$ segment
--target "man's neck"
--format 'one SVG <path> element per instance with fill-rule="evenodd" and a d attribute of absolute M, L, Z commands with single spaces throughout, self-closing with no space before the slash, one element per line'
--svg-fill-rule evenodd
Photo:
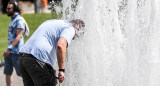
<path fill-rule="evenodd" d="M 18 12 L 14 12 L 14 13 L 11 17 L 15 16 L 17 13 Z"/>
<path fill-rule="evenodd" d="M 18 13 L 16 11 L 11 18 L 12 20 L 16 18 L 18 15 Z"/>

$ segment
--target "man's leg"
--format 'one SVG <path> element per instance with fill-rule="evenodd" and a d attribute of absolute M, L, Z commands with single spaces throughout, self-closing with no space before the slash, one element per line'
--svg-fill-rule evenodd
<path fill-rule="evenodd" d="M 34 76 L 32 77 L 36 79 L 35 82 L 42 82 L 40 83 L 35 83 L 35 86 L 56 86 L 57 85 L 56 70 L 53 69 L 52 66 L 46 63 L 42 62 L 38 60 L 36 60 L 37 64 L 36 70 L 34 71 L 39 71 L 38 74 L 38 76 Z"/>
<path fill-rule="evenodd" d="M 11 55 L 13 54 L 8 55 L 10 56 L 4 58 L 5 62 L 4 67 L 4 73 L 6 76 L 6 82 L 7 86 L 12 86 L 12 75 L 11 77 L 13 70 L 13 65 L 11 59 Z"/>
<path fill-rule="evenodd" d="M 14 69 L 15 67 L 16 73 L 18 76 L 21 76 L 19 68 L 19 64 L 18 66 L 19 62 L 18 64 L 19 57 L 19 54 L 13 54 L 11 60 L 12 58 L 12 62 Z"/>
<path fill-rule="evenodd" d="M 12 86 L 12 76 L 10 75 L 6 75 L 6 82 L 7 86 Z"/>
<path fill-rule="evenodd" d="M 50 67 L 45 63 L 38 60 L 34 57 L 22 57 L 24 59 L 23 63 L 24 61 L 24 64 L 25 68 L 32 79 L 34 84 L 34 86 L 56 86 L 57 82 L 57 80 L 55 74 L 56 73 L 54 69 L 50 66 Z M 22 76 L 23 78 L 23 73 Z M 21 56 L 20 58 L 21 60 Z"/>
<path fill-rule="evenodd" d="M 34 86 L 34 84 L 29 74 L 25 68 L 24 65 L 25 59 L 24 61 L 23 57 L 20 57 L 19 60 L 19 67 L 21 75 L 23 80 L 24 86 Z M 32 66 L 31 65 L 31 67 L 32 67 Z"/>

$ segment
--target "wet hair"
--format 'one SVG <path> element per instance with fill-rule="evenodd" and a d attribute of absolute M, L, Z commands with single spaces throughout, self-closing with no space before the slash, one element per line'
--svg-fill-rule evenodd
<path fill-rule="evenodd" d="M 13 4 L 13 11 L 16 12 L 17 12 L 21 15 L 22 15 L 22 11 L 23 12 L 21 8 L 20 9 L 16 1 L 12 0 L 10 0 L 8 4 Z"/>
<path fill-rule="evenodd" d="M 69 21 L 75 29 L 75 36 L 72 38 L 74 39 L 78 37 L 79 37 L 84 34 L 85 28 L 84 30 L 85 24 L 82 20 L 78 19 L 73 19 L 75 20 L 71 20 Z"/>
<path fill-rule="evenodd" d="M 78 26 L 80 28 L 85 27 L 85 25 L 83 21 L 79 19 L 73 19 L 75 20 L 71 20 L 68 22 L 72 23 L 73 27 L 77 27 Z"/>

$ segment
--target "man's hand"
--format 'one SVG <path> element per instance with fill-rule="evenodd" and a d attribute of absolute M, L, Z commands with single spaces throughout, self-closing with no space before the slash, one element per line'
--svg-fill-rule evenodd
<path fill-rule="evenodd" d="M 60 83 L 62 83 L 65 77 L 64 72 L 60 71 L 59 70 L 58 79 Z"/>
<path fill-rule="evenodd" d="M 7 50 L 6 49 L 3 55 L 4 57 L 8 57 L 11 51 Z"/>

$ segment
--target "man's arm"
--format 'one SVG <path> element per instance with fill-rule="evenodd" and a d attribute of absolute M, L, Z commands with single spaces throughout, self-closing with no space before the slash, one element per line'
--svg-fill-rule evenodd
<path fill-rule="evenodd" d="M 11 45 L 14 47 L 17 45 L 22 36 L 23 30 L 24 29 L 18 28 L 17 31 L 16 35 L 17 33 L 17 35 L 15 39 Z M 3 55 L 4 57 L 8 57 L 11 51 L 7 49 L 4 53 Z"/>
<path fill-rule="evenodd" d="M 17 45 L 22 36 L 23 30 L 24 29 L 18 28 L 17 31 L 17 35 L 15 39 L 11 45 L 14 47 Z"/>
<path fill-rule="evenodd" d="M 65 38 L 61 37 L 60 38 L 57 44 L 57 56 L 59 69 L 64 69 L 65 57 L 67 44 L 67 40 Z M 64 77 L 64 72 L 63 71 L 59 71 L 58 78 L 59 78 L 59 82 L 62 83 L 64 79 L 65 75 Z"/>

